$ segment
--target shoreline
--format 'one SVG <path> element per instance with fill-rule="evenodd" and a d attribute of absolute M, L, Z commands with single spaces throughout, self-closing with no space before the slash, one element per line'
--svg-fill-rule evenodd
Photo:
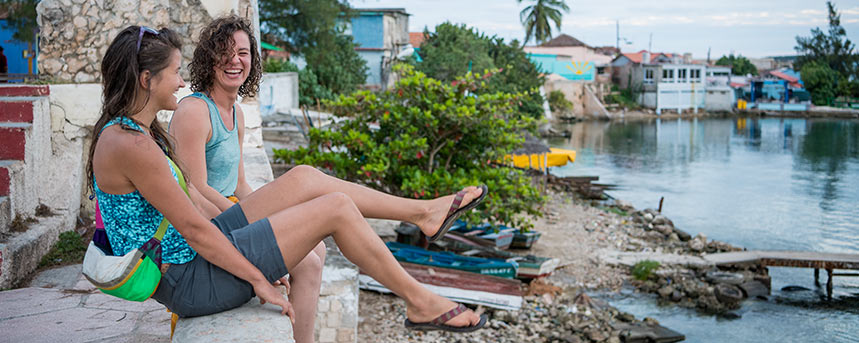
<path fill-rule="evenodd" d="M 658 318 L 636 318 L 601 301 L 588 299 L 588 306 L 579 305 L 588 293 L 617 293 L 626 287 L 638 292 L 656 294 L 662 302 L 686 308 L 696 308 L 701 315 L 739 316 L 730 311 L 738 309 L 743 297 L 731 297 L 732 293 L 718 290 L 725 281 L 747 280 L 769 285 L 766 269 L 747 268 L 717 271 L 715 267 L 695 263 L 703 253 L 743 250 L 723 242 L 708 240 L 702 235 L 691 237 L 673 226 L 670 220 L 650 209 L 638 210 L 620 200 L 608 205 L 581 199 L 556 184 L 547 191 L 549 199 L 544 208 L 544 217 L 535 219 L 535 229 L 544 233 L 543 237 L 529 250 L 510 250 L 516 253 L 558 258 L 562 261 L 553 274 L 529 285 L 523 308 L 518 311 L 485 310 L 491 316 L 487 328 L 471 334 L 458 336 L 442 333 L 420 334 L 404 330 L 401 323 L 404 318 L 405 308 L 403 301 L 393 296 L 362 290 L 359 298 L 361 315 L 358 331 L 359 341 L 398 341 L 433 342 L 441 340 L 460 341 L 511 342 L 527 341 L 546 342 L 620 342 L 620 328 L 630 325 L 658 324 Z M 642 282 L 631 275 L 631 268 L 637 262 L 645 259 L 661 261 L 660 265 Z M 553 318 L 572 311 L 589 312 L 588 325 L 568 325 L 561 321 L 554 326 L 543 324 L 556 322 Z"/>

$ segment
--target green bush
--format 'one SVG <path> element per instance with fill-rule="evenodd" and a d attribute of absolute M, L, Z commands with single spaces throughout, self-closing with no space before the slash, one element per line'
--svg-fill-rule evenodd
<path fill-rule="evenodd" d="M 501 223 L 525 228 L 530 227 L 530 216 L 540 216 L 538 208 L 544 200 L 523 172 L 497 163 L 523 142 L 522 132 L 535 126 L 533 118 L 519 116 L 514 109 L 523 93 L 503 93 L 483 94 L 479 92 L 491 74 L 467 74 L 462 78 L 448 83 L 433 79 L 405 64 L 399 64 L 393 68 L 400 76 L 399 81 L 385 92 L 359 91 L 326 103 L 337 117 L 346 118 L 338 129 L 329 131 L 310 130 L 308 147 L 292 151 L 275 149 L 275 160 L 289 163 L 313 165 L 330 170 L 339 177 L 396 195 L 414 198 L 428 199 L 455 192 L 468 185 L 486 184 L 490 191 L 480 211 L 472 212 L 468 219 L 473 222 L 485 219 L 494 224 Z"/>
<path fill-rule="evenodd" d="M 550 108 L 553 113 L 565 113 L 571 110 L 573 105 L 572 102 L 568 101 L 562 91 L 554 90 L 549 93 L 549 104 Z"/>
<path fill-rule="evenodd" d="M 641 281 L 645 281 L 649 278 L 653 271 L 659 268 L 660 264 L 659 262 L 650 260 L 644 260 L 636 263 L 632 268 L 631 272 L 634 278 Z"/>

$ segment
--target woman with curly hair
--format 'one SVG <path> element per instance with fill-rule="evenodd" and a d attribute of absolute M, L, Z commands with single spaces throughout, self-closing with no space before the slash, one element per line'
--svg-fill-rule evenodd
<path fill-rule="evenodd" d="M 289 298 L 296 311 L 295 342 L 312 342 L 320 280 L 319 272 L 324 260 L 324 246 L 318 241 L 328 235 L 333 235 L 344 255 L 407 301 L 408 308 L 406 327 L 428 330 L 471 331 L 483 326 L 486 318 L 428 291 L 402 269 L 367 223 L 364 217 L 406 221 L 414 223 L 433 241 L 445 234 L 458 216 L 476 206 L 486 195 L 486 187 L 468 187 L 455 194 L 431 200 L 419 200 L 396 197 L 326 175 L 310 166 L 298 166 L 256 191 L 252 190 L 245 180 L 242 152 L 244 129 L 244 114 L 236 103 L 238 96 L 255 96 L 261 76 L 261 63 L 256 40 L 248 22 L 236 15 L 216 19 L 203 29 L 191 66 L 191 89 L 196 92 L 180 102 L 171 122 L 170 131 L 177 139 L 177 154 L 188 169 L 191 181 L 205 198 L 223 211 L 251 223 L 264 218 L 282 218 L 285 226 L 281 235 L 278 226 L 273 224 L 278 245 L 291 247 L 285 254 L 300 258 L 299 263 L 290 266 L 292 285 Z M 331 227 L 330 217 L 342 211 L 356 215 Z M 382 274 L 371 274 L 366 268 L 366 262 L 385 270 Z M 372 237 L 365 235 L 368 228 Z M 307 247 L 310 241 L 318 242 Z"/>

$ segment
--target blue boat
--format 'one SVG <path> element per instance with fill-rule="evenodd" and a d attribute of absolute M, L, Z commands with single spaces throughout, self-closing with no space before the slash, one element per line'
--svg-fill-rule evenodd
<path fill-rule="evenodd" d="M 457 255 L 450 252 L 438 252 L 430 251 L 417 247 L 389 241 L 386 245 L 398 261 L 429 266 L 441 268 L 446 268 L 486 275 L 508 278 L 514 278 L 517 272 L 518 266 L 516 262 L 474 257 L 469 257 Z"/>

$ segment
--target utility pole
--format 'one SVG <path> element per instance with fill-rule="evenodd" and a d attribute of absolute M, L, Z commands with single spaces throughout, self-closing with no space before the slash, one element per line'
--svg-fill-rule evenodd
<path fill-rule="evenodd" d="M 620 38 L 619 33 L 619 20 L 616 20 L 616 46 L 618 53 L 620 53 L 620 49 L 619 42 Z"/>
<path fill-rule="evenodd" d="M 652 31 L 649 35 L 648 52 L 651 53 L 652 53 L 652 35 L 653 37 Z"/>
<path fill-rule="evenodd" d="M 708 47 L 707 60 L 707 65 L 710 65 L 711 61 L 711 47 Z"/>

